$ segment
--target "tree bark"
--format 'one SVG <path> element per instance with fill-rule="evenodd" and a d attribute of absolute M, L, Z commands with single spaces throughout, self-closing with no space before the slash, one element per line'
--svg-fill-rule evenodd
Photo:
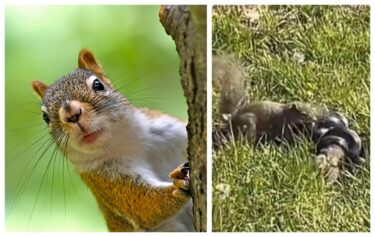
<path fill-rule="evenodd" d="M 172 37 L 175 42 L 180 59 L 180 74 L 185 96 L 187 98 L 189 122 L 187 127 L 188 137 L 188 157 L 191 168 L 191 189 L 193 200 L 194 225 L 196 230 L 201 232 L 206 231 L 207 211 L 206 196 L 207 198 L 206 165 L 206 153 L 207 145 L 206 141 L 207 133 L 206 128 L 207 114 L 206 106 L 207 102 L 206 77 L 206 6 L 179 6 L 162 6 L 159 13 L 160 21 L 168 34 Z"/>

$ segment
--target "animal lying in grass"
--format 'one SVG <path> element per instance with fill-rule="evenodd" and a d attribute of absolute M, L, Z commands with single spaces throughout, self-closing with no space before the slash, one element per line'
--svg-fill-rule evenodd
<path fill-rule="evenodd" d="M 214 129 L 213 143 L 215 149 L 219 148 L 225 140 L 229 140 L 233 138 L 236 140 L 243 138 L 252 143 L 257 143 L 260 141 L 270 141 L 279 142 L 286 140 L 293 143 L 297 135 L 306 135 L 311 133 L 311 129 L 313 122 L 325 112 L 322 108 L 319 110 L 308 104 L 300 102 L 294 102 L 285 104 L 271 101 L 259 101 L 251 103 L 246 103 L 245 81 L 241 66 L 232 59 L 221 56 L 222 57 L 214 57 L 213 62 L 213 83 L 219 94 L 219 113 L 223 116 L 222 127 Z"/>
<path fill-rule="evenodd" d="M 347 165 L 359 159 L 361 147 L 361 141 L 358 135 L 352 130 L 348 129 L 348 121 L 342 114 L 329 111 L 323 108 L 317 108 L 306 103 L 301 102 L 281 103 L 269 101 L 260 101 L 247 103 L 243 70 L 239 64 L 229 57 L 219 56 L 213 58 L 213 78 L 214 88 L 219 92 L 219 112 L 222 116 L 221 126 L 213 128 L 213 147 L 215 151 L 228 141 L 241 139 L 253 144 L 263 143 L 267 142 L 295 144 L 301 136 L 317 144 L 317 151 L 313 161 L 327 179 L 328 183 L 334 183 L 339 180 Z"/>

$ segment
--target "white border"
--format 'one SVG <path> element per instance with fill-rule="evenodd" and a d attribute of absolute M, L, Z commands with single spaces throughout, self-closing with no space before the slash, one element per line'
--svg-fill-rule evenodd
<path fill-rule="evenodd" d="M 374 63 L 374 33 L 375 27 L 374 10 L 375 4 L 371 4 L 370 15 L 370 72 L 370 160 L 370 216 L 371 226 L 369 231 L 374 232 L 375 225 L 374 218 L 375 209 L 374 205 L 375 205 L 374 199 L 375 175 L 373 175 L 375 162 L 373 158 L 374 150 L 375 152 L 374 145 L 374 123 L 375 119 L 373 106 L 375 102 L 373 89 L 374 87 L 374 69 L 373 71 Z"/>
<path fill-rule="evenodd" d="M 211 233 L 212 231 L 212 172 L 212 115 L 212 79 L 211 81 L 212 75 L 212 43 L 211 45 L 212 39 L 212 7 L 207 5 L 207 68 L 207 126 L 207 232 Z"/>
<path fill-rule="evenodd" d="M 372 5 L 373 1 L 369 0 L 360 0 L 356 1 L 344 0 L 333 0 L 329 1 L 325 0 L 261 0 L 184 0 L 167 0 L 169 1 L 161 0 L 160 1 L 154 0 L 91 0 L 87 1 L 81 0 L 56 0 L 52 1 L 42 0 L 2 0 L 2 5 L 37 5 L 41 4 L 46 5 L 166 5 L 164 4 L 177 5 L 185 4 L 192 5 L 207 5 L 208 9 L 214 5 Z"/>
<path fill-rule="evenodd" d="M 89 1 L 75 0 L 57 0 L 53 2 L 42 0 L 32 2 L 25 0 L 2 0 L 1 7 L 0 31 L 2 36 L 0 40 L 3 46 L 0 50 L 1 54 L 0 68 L 2 73 L 2 83 L 4 83 L 5 71 L 5 53 L 4 49 L 5 45 L 4 38 L 5 31 L 4 27 L 5 9 L 5 5 L 37 5 L 42 4 L 65 5 L 70 4 L 74 5 L 81 4 L 81 5 L 90 4 L 140 5 L 147 4 L 151 5 L 168 4 L 207 4 L 207 24 L 207 79 L 207 126 L 208 143 L 207 160 L 207 203 L 208 207 L 207 214 L 207 225 L 208 233 L 126 233 L 126 235 L 137 236 L 151 235 L 156 236 L 176 235 L 183 236 L 213 236 L 227 236 L 232 235 L 249 236 L 309 236 L 363 236 L 370 236 L 370 233 L 211 233 L 212 190 L 211 186 L 212 182 L 212 170 L 211 147 L 212 143 L 211 134 L 212 111 L 211 96 L 212 88 L 210 79 L 212 74 L 211 61 L 211 32 L 212 26 L 211 22 L 212 10 L 212 5 L 224 4 L 251 4 L 255 5 L 280 4 L 296 5 L 301 4 L 315 4 L 319 5 L 334 4 L 362 4 L 371 5 L 371 62 L 374 61 L 373 49 L 374 39 L 373 34 L 374 30 L 374 1 L 335 1 L 315 1 L 287 0 L 283 1 L 257 0 L 239 0 L 235 1 L 221 0 L 206 0 L 184 1 L 178 0 L 172 1 L 116 0 L 93 0 Z M 1 135 L 1 142 L 0 146 L 3 157 L 5 150 L 5 133 L 4 129 L 5 123 L 5 111 L 4 102 L 5 94 L 4 85 L 0 87 L 1 100 L 0 107 L 0 121 L 3 123 L 0 129 Z M 1 194 L 0 201 L 1 203 L 0 226 L 3 233 L 5 230 L 4 207 L 5 202 L 4 197 L 4 159 L 2 159 L 1 166 L 2 174 L 0 179 L 1 185 Z M 371 175 L 371 229 L 373 233 L 375 226 L 373 219 L 374 209 L 374 197 L 373 192 L 375 183 L 374 179 L 375 175 Z M 62 236 L 71 235 L 70 233 L 27 232 L 28 236 Z M 74 233 L 74 235 L 87 236 L 96 236 L 125 235 L 125 233 Z M 373 115 L 373 109 L 371 109 L 371 140 L 373 140 L 374 129 L 373 128 L 375 118 Z M 24 236 L 26 233 L 4 232 L 6 236 Z M 373 88 L 374 80 L 372 65 L 371 63 L 371 81 L 370 88 Z M 373 92 L 371 89 L 371 105 L 375 105 Z M 375 161 L 371 160 L 371 174 L 375 165 Z M 375 150 L 372 142 L 370 148 L 372 155 Z"/>

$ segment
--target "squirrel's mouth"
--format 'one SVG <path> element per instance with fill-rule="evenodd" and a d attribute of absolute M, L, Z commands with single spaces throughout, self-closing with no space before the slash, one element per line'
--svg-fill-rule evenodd
<path fill-rule="evenodd" d="M 102 130 L 98 130 L 100 131 L 97 131 L 89 133 L 85 133 L 82 138 L 82 142 L 86 144 L 90 144 L 94 143 L 101 134 L 102 132 Z"/>

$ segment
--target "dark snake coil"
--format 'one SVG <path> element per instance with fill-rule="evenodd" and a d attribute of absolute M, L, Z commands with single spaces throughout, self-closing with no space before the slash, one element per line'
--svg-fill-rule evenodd
<path fill-rule="evenodd" d="M 312 138 L 314 143 L 316 143 L 316 153 L 319 154 L 321 150 L 333 145 L 336 145 L 342 148 L 346 155 L 350 160 L 352 162 L 358 162 L 359 160 L 362 147 L 360 138 L 356 132 L 348 128 L 348 120 L 341 113 L 335 112 L 329 112 L 326 116 L 316 121 L 313 127 L 313 131 Z"/>

